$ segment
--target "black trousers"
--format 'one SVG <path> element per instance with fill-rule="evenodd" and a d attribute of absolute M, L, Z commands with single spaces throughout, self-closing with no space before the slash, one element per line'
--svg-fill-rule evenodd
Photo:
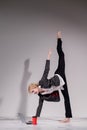
<path fill-rule="evenodd" d="M 58 74 L 64 79 L 65 83 L 63 87 L 65 89 L 60 91 L 62 92 L 64 99 L 65 111 L 65 115 L 66 117 L 70 117 L 71 118 L 72 117 L 72 113 L 71 108 L 69 95 L 68 91 L 66 78 L 65 73 L 65 58 L 64 53 L 62 49 L 62 43 L 61 39 L 58 39 L 57 42 L 57 52 L 59 56 L 58 62 L 58 66 L 55 72 L 55 74 Z"/>
<path fill-rule="evenodd" d="M 65 112 L 65 117 L 67 117 L 71 118 L 72 116 L 71 108 L 70 103 L 69 95 L 68 91 L 66 78 L 65 73 L 65 62 L 64 53 L 62 49 L 62 43 L 61 39 L 58 39 L 57 42 L 57 52 L 59 56 L 58 62 L 58 66 L 55 72 L 55 74 L 58 74 L 64 79 L 65 83 L 63 87 L 64 87 L 64 90 L 61 90 L 62 93 L 64 98 Z M 39 97 L 39 104 L 37 108 L 36 115 L 38 117 L 39 117 L 41 112 L 44 100 L 43 99 Z"/>

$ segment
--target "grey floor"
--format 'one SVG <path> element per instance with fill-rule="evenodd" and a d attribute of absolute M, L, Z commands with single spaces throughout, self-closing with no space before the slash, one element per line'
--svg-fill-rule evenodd
<path fill-rule="evenodd" d="M 37 125 L 27 125 L 24 123 L 19 119 L 13 119 L 15 120 L 11 119 L 0 119 L 0 130 L 87 130 L 87 118 L 84 118 L 72 119 L 70 123 L 61 123 L 59 122 L 55 119 L 42 118 L 38 118 L 38 120 Z"/>

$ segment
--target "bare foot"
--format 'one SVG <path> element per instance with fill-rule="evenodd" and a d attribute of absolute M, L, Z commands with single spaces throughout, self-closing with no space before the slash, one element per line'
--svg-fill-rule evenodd
<path fill-rule="evenodd" d="M 57 38 L 62 38 L 61 31 L 60 31 L 58 32 L 57 33 Z"/>
<path fill-rule="evenodd" d="M 64 123 L 69 123 L 70 122 L 70 118 L 66 118 L 62 120 L 59 120 L 59 122 Z"/>

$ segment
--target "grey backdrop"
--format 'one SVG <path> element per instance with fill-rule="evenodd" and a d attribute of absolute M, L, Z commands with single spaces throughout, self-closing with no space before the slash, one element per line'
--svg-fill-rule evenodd
<path fill-rule="evenodd" d="M 73 115 L 75 117 L 87 117 L 87 70 L 87 11 L 87 0 L 0 0 L 0 117 L 16 117 L 18 112 L 23 112 L 26 116 L 30 116 L 34 115 L 38 104 L 38 96 L 29 94 L 28 95 L 27 88 L 30 82 L 38 82 L 42 75 L 48 50 L 51 47 L 53 52 L 51 59 L 51 69 L 48 77 L 52 76 L 56 68 L 57 64 L 56 41 L 56 35 L 57 31 L 61 30 L 63 39 L 63 49 L 65 53 L 66 59 L 66 73 L 72 109 Z M 45 102 L 42 111 L 41 116 L 56 116 L 60 117 L 64 116 L 64 111 L 63 98 L 61 94 L 61 103 L 51 103 Z"/>

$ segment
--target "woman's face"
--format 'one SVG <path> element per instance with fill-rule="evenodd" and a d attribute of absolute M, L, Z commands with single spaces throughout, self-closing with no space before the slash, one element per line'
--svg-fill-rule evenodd
<path fill-rule="evenodd" d="M 38 88 L 34 88 L 30 90 L 30 93 L 38 94 L 39 92 L 39 88 L 37 87 Z"/>

